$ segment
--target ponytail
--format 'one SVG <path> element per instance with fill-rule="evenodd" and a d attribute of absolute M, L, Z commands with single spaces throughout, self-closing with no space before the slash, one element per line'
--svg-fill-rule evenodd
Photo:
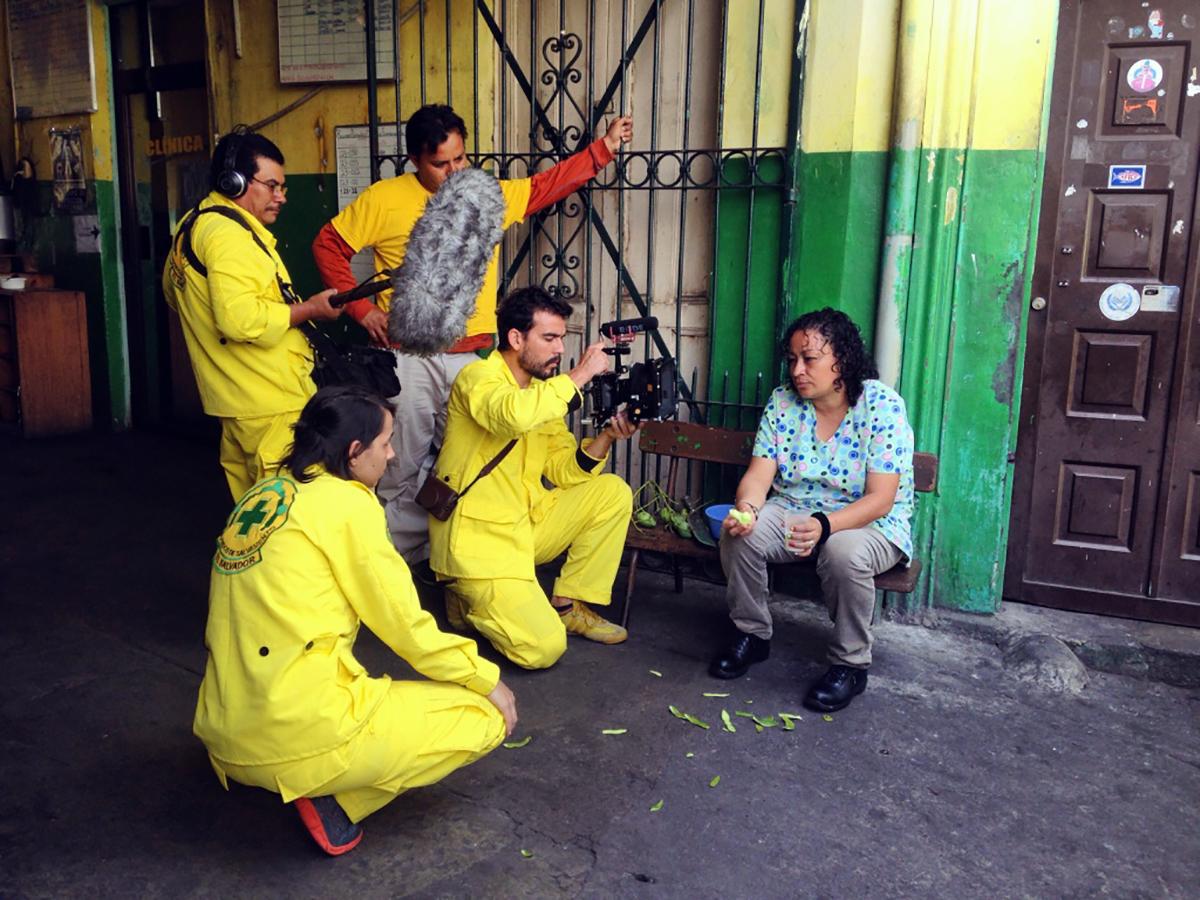
<path fill-rule="evenodd" d="M 380 434 L 387 413 L 392 412 L 391 406 L 381 397 L 359 386 L 330 386 L 321 389 L 308 401 L 294 427 L 294 443 L 281 465 L 289 470 L 296 479 L 302 482 L 312 481 L 316 473 L 308 470 L 315 466 L 323 466 L 329 473 L 345 480 L 352 480 L 350 447 L 357 440 L 364 449 Z"/>

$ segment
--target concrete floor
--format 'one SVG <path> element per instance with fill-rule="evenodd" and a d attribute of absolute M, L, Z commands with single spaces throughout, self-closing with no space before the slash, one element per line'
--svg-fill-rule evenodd
<path fill-rule="evenodd" d="M 629 641 L 615 648 L 574 641 L 561 663 L 548 673 L 504 669 L 519 701 L 524 749 L 501 750 L 433 787 L 412 792 L 369 819 L 361 847 L 337 861 L 321 856 L 277 796 L 243 787 L 222 791 L 189 727 L 202 667 L 208 555 L 229 504 L 211 446 L 168 436 L 141 434 L 25 442 L 0 438 L 0 589 L 6 621 L 0 639 L 3 799 L 0 803 L 0 897 L 202 896 L 509 897 L 1195 897 L 1200 889 L 1200 691 L 1095 671 L 1079 696 L 1052 693 L 1013 678 L 997 645 L 951 630 L 884 624 L 867 694 L 829 721 L 799 708 L 804 686 L 819 673 L 825 626 L 815 604 L 781 601 L 771 659 L 734 684 L 710 680 L 704 667 L 725 622 L 721 589 L 692 581 L 676 596 L 667 577 L 643 575 Z M 794 731 L 756 731 L 744 718 L 733 735 L 719 729 L 720 709 L 804 713 Z M 404 678 L 408 669 L 369 635 L 359 645 L 368 667 Z M 706 731 L 671 717 L 670 703 L 715 724 Z M 703 697 L 705 691 L 731 691 L 728 699 Z"/>

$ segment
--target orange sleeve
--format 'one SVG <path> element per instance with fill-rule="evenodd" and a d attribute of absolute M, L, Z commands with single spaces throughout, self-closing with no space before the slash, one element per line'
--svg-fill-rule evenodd
<path fill-rule="evenodd" d="M 585 149 L 569 157 L 548 170 L 534 174 L 531 179 L 531 191 L 526 210 L 526 216 L 535 213 L 566 197 L 588 181 L 612 161 L 613 156 L 602 138 L 595 141 Z"/>
<path fill-rule="evenodd" d="M 350 266 L 350 261 L 356 253 L 329 222 L 320 229 L 312 245 L 312 252 L 316 266 L 324 284 L 341 292 L 349 291 L 357 285 Z M 370 299 L 361 299 L 347 304 L 345 309 L 355 320 L 360 322 L 365 314 L 376 307 Z"/>

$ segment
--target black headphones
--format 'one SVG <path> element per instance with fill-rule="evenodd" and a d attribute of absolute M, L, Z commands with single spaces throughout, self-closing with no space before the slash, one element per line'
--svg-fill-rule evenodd
<path fill-rule="evenodd" d="M 215 188 L 222 195 L 230 199 L 237 199 L 245 194 L 249 186 L 249 181 L 245 175 L 236 169 L 237 154 L 241 147 L 243 137 L 248 133 L 244 125 L 237 125 L 226 137 L 227 145 L 221 170 L 216 179 Z"/>

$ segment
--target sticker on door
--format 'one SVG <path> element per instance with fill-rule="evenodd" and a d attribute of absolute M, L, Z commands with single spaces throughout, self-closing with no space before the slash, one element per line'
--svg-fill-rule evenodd
<path fill-rule="evenodd" d="M 1122 321 L 1130 318 L 1140 310 L 1141 296 L 1138 290 L 1128 283 L 1119 282 L 1108 286 L 1099 297 L 1099 307 L 1102 314 L 1107 318 L 1114 321 Z"/>
<path fill-rule="evenodd" d="M 1108 189 L 1141 189 L 1145 187 L 1146 165 L 1109 165 Z"/>

